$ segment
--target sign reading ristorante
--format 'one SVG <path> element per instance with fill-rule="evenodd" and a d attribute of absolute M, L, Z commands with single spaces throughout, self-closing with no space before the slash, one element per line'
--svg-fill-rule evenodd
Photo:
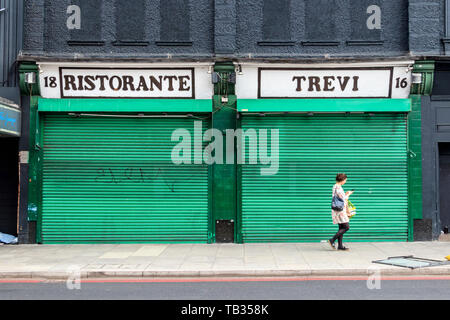
<path fill-rule="evenodd" d="M 137 69 L 79 68 L 73 68 L 59 67 L 59 75 L 43 74 L 40 79 L 41 91 L 45 93 L 58 90 L 61 98 L 182 98 L 191 99 L 195 98 L 195 91 L 194 68 L 161 68 Z"/>

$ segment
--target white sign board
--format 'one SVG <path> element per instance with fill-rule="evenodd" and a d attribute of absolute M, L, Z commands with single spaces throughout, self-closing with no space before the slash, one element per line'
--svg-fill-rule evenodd
<path fill-rule="evenodd" d="M 47 98 L 136 98 L 183 99 L 211 99 L 213 90 L 207 66 L 193 67 L 142 67 L 142 68 L 114 66 L 108 68 L 84 66 L 76 67 L 70 66 L 40 65 L 40 88 L 42 97 Z M 202 92 L 197 94 L 196 86 L 200 88 Z"/>
<path fill-rule="evenodd" d="M 318 70 L 304 69 L 295 69 L 289 70 L 259 68 L 259 98 L 365 98 L 369 97 L 384 98 L 391 98 L 392 69 L 361 70 L 357 69 L 322 69 Z"/>
<path fill-rule="evenodd" d="M 338 66 L 334 67 L 320 66 L 309 67 L 303 65 L 298 67 L 294 65 L 284 66 L 275 67 L 269 66 L 242 66 L 242 75 L 237 76 L 236 93 L 240 99 L 280 99 L 287 98 L 291 99 L 302 98 L 388 98 L 401 99 L 408 98 L 411 85 L 411 69 L 407 66 L 359 66 Z"/>

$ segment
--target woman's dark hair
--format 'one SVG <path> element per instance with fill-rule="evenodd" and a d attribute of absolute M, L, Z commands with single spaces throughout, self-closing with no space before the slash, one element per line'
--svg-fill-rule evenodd
<path fill-rule="evenodd" d="M 338 173 L 336 176 L 336 180 L 337 182 L 341 182 L 345 180 L 346 178 L 347 180 L 347 175 L 344 173 Z"/>

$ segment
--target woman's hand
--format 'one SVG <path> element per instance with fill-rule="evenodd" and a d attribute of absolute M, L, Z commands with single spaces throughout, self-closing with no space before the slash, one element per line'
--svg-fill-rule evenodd
<path fill-rule="evenodd" d="M 349 196 L 355 192 L 353 191 L 347 191 L 345 194 L 347 195 L 345 196 Z"/>

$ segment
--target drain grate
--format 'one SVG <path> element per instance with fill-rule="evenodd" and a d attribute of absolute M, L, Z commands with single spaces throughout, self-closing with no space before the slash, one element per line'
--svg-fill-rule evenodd
<path fill-rule="evenodd" d="M 374 263 L 384 264 L 396 266 L 409 268 L 413 269 L 426 267 L 430 267 L 450 264 L 450 261 L 442 261 L 415 257 L 411 255 L 409 256 L 404 256 L 388 257 L 387 259 L 372 261 Z"/>

